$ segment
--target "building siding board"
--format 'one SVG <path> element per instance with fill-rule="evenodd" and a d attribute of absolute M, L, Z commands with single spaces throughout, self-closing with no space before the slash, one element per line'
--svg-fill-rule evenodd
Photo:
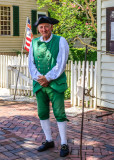
<path fill-rule="evenodd" d="M 102 32 L 101 36 L 101 40 L 104 40 L 102 39 L 106 40 L 106 32 Z"/>
<path fill-rule="evenodd" d="M 102 92 L 114 94 L 114 86 L 112 85 L 102 85 L 101 90 Z"/>
<path fill-rule="evenodd" d="M 98 59 L 99 70 L 101 71 L 100 78 L 98 79 L 98 83 L 100 83 L 99 87 L 98 92 L 101 92 L 98 94 L 102 96 L 99 97 L 103 99 L 108 99 L 113 101 L 114 103 L 114 56 L 109 55 L 101 52 L 101 59 Z M 114 1 L 112 0 L 99 0 L 97 8 L 99 9 L 100 3 L 101 1 L 101 9 L 100 7 L 101 12 L 97 12 L 99 13 L 98 16 L 101 17 L 101 21 L 98 21 L 98 26 L 100 26 L 99 32 L 101 29 L 101 33 L 97 33 L 99 34 L 97 35 L 101 34 L 100 38 L 98 42 L 98 47 L 100 44 L 102 52 L 103 51 L 106 51 L 106 8 L 109 7 L 114 7 Z M 114 105 L 111 104 L 103 101 L 101 100 L 99 105 L 102 106 L 112 108 L 114 108 Z M 99 71 L 98 75 L 100 73 Z"/>
<path fill-rule="evenodd" d="M 101 44 L 101 46 L 106 46 L 106 40 L 102 39 Z"/>
<path fill-rule="evenodd" d="M 101 23 L 104 24 L 105 23 L 106 25 L 106 17 L 104 15 L 101 19 Z"/>
<path fill-rule="evenodd" d="M 106 8 L 103 9 L 102 7 L 102 16 L 106 16 Z"/>
<path fill-rule="evenodd" d="M 105 23 L 101 25 L 101 30 L 102 32 L 106 32 L 106 23 Z"/>
<path fill-rule="evenodd" d="M 18 6 L 19 6 L 19 18 L 20 16 L 19 23 L 20 26 L 19 31 L 19 36 L 15 36 L 15 38 L 13 35 L 7 36 L 0 36 L 0 44 L 3 44 L 1 45 L 0 46 L 0 53 L 7 52 L 16 52 L 13 50 L 17 50 L 21 51 L 23 38 L 24 36 L 24 34 L 26 22 L 27 15 L 31 21 L 31 10 L 37 10 L 36 0 L 31 0 L 33 1 L 27 0 L 17 0 L 19 1 L 14 0 L 10 1 L 12 0 L 0 0 L 0 5 L 15 6 L 13 5 Z M 12 27 L 13 29 L 13 25 L 12 23 Z"/>
<path fill-rule="evenodd" d="M 114 56 L 104 54 L 103 56 L 102 54 L 101 62 L 105 62 L 103 63 L 107 62 L 114 63 Z M 110 65 L 110 64 L 109 63 L 109 65 Z"/>
<path fill-rule="evenodd" d="M 106 85 L 111 85 L 112 86 L 113 85 L 114 87 L 114 78 L 109 78 L 103 77 L 101 82 L 102 86 L 103 84 Z"/>
<path fill-rule="evenodd" d="M 113 104 L 102 101 L 101 104 L 101 106 L 110 108 L 114 108 L 114 101 L 111 101 Z"/>
<path fill-rule="evenodd" d="M 101 98 L 104 99 L 114 101 L 114 94 L 113 93 L 103 92 L 102 91 L 102 95 Z"/>
<path fill-rule="evenodd" d="M 114 6 L 114 1 L 112 0 L 108 0 L 106 1 L 102 1 L 102 8 L 110 7 Z"/>
<path fill-rule="evenodd" d="M 107 78 L 105 77 L 110 78 L 114 78 L 114 71 L 107 70 L 103 70 L 101 71 L 101 75 L 102 79 L 103 77 Z"/>
<path fill-rule="evenodd" d="M 102 63 L 101 69 L 104 70 L 114 71 L 114 61 L 113 63 L 109 62 L 102 62 L 101 65 Z"/>

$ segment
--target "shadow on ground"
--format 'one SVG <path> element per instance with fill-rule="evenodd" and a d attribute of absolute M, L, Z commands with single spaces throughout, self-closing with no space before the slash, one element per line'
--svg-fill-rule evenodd
<path fill-rule="evenodd" d="M 37 150 L 38 146 L 45 140 L 44 134 L 40 126 L 40 122 L 37 116 L 37 108 L 36 103 L 18 102 L 4 102 L 0 101 L 0 113 L 2 113 L 0 116 L 0 160 L 24 160 L 62 160 L 62 159 L 69 160 L 80 160 L 80 141 L 81 115 L 73 116 L 68 116 L 69 121 L 68 124 L 68 142 L 70 149 L 70 153 L 67 157 L 63 158 L 59 157 L 60 145 L 60 138 L 56 121 L 51 110 L 50 115 L 52 134 L 52 136 L 55 142 L 55 148 L 49 150 L 44 152 L 39 153 Z M 99 118 L 96 118 L 96 115 L 102 115 L 107 113 L 107 111 L 99 110 L 95 110 L 85 113 L 84 118 L 83 144 L 82 152 L 83 160 L 114 160 L 114 130 L 113 126 L 114 122 L 114 114 L 107 116 L 103 116 Z M 68 108 L 68 102 L 67 105 Z"/>

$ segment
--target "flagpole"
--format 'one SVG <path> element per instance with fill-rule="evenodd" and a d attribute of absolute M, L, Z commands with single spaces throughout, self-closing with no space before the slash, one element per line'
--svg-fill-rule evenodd
<path fill-rule="evenodd" d="M 25 38 L 27 25 L 28 17 L 27 17 L 25 29 L 23 41 L 22 47 L 21 51 L 20 60 L 19 68 L 16 81 L 15 91 L 14 96 L 14 101 L 15 99 L 17 89 L 17 87 L 19 76 L 21 64 L 22 56 L 25 42 Z"/>

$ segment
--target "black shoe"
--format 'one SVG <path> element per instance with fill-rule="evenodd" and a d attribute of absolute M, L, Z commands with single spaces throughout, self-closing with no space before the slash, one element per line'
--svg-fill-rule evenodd
<path fill-rule="evenodd" d="M 64 157 L 68 155 L 69 153 L 69 149 L 68 145 L 65 144 L 61 145 L 60 156 L 60 157 Z"/>
<path fill-rule="evenodd" d="M 40 152 L 47 150 L 48 148 L 52 148 L 56 145 L 54 145 L 54 141 L 49 142 L 46 140 L 47 141 L 42 143 L 42 144 L 37 150 Z"/>

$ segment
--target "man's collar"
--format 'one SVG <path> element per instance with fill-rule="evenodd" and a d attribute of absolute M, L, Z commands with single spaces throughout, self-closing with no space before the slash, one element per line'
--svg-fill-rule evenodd
<path fill-rule="evenodd" d="M 52 33 L 49 39 L 45 41 L 43 40 L 43 36 L 40 37 L 40 41 L 42 42 L 46 42 L 46 43 L 50 41 L 52 39 L 53 35 Z"/>

